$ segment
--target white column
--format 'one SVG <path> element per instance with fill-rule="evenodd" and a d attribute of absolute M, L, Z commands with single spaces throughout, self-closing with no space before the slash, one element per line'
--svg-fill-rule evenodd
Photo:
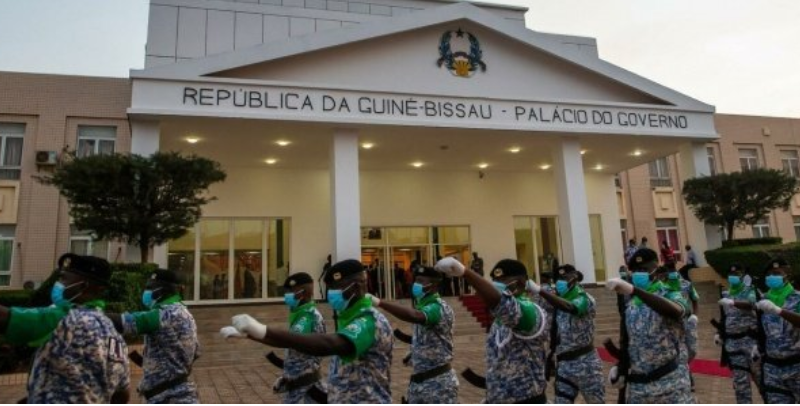
<path fill-rule="evenodd" d="M 707 225 L 699 220 L 683 201 L 683 197 L 679 196 L 685 208 L 685 217 L 686 231 L 688 238 L 687 244 L 692 246 L 693 251 L 697 254 L 699 265 L 704 263 L 704 253 L 709 247 L 709 241 L 721 240 L 716 226 Z M 708 162 L 708 155 L 705 142 L 691 142 L 681 145 L 679 151 L 680 163 L 680 172 L 684 180 L 692 178 L 711 175 L 710 168 Z"/>
<path fill-rule="evenodd" d="M 580 143 L 576 138 L 563 138 L 553 151 L 553 157 L 554 179 L 557 191 L 559 220 L 563 257 L 560 264 L 571 263 L 584 274 L 584 283 L 595 283 L 596 279 L 592 251 L 591 236 L 583 166 Z"/>
<path fill-rule="evenodd" d="M 160 122 L 156 121 L 148 121 L 131 119 L 131 153 L 143 156 L 149 156 L 159 151 L 160 142 Z M 167 245 L 158 245 L 152 248 L 152 261 L 162 268 L 166 268 L 168 255 L 167 249 Z M 136 251 L 136 261 L 138 261 L 138 248 Z M 127 246 L 129 251 L 131 246 Z M 129 260 L 131 255 L 128 255 Z"/>
<path fill-rule="evenodd" d="M 333 236 L 333 246 L 332 259 L 334 263 L 346 259 L 355 259 L 360 260 L 361 255 L 360 238 L 360 207 L 358 130 L 342 129 L 335 129 L 333 136 L 330 161 L 332 226 Z"/>

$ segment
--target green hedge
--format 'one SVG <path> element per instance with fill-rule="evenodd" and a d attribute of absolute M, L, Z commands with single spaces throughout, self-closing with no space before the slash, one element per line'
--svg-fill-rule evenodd
<path fill-rule="evenodd" d="M 727 241 L 722 241 L 722 248 L 728 248 L 746 246 L 761 246 L 780 245 L 783 243 L 783 239 L 780 237 L 764 237 L 760 238 L 754 238 L 738 239 Z"/>
<path fill-rule="evenodd" d="M 800 243 L 792 243 L 781 245 L 757 245 L 743 246 L 728 248 L 722 248 L 706 251 L 705 254 L 706 261 L 711 265 L 720 276 L 727 277 L 728 271 L 731 264 L 737 263 L 750 268 L 750 274 L 759 281 L 763 281 L 764 271 L 770 260 L 777 256 L 782 257 L 790 263 L 792 270 L 791 277 L 795 286 L 800 286 Z M 763 282 L 759 282 L 763 289 Z"/>
<path fill-rule="evenodd" d="M 147 279 L 158 267 L 154 264 L 112 264 L 112 276 L 109 288 L 106 293 L 106 298 L 107 306 L 106 311 L 112 313 L 118 313 L 126 311 L 133 311 L 144 310 L 141 300 L 144 286 Z"/>

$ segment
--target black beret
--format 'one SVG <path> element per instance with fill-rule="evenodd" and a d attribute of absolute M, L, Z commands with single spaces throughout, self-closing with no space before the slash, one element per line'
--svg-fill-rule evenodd
<path fill-rule="evenodd" d="M 670 271 L 670 269 L 666 266 L 659 266 L 653 271 L 657 274 L 664 273 L 669 273 Z"/>
<path fill-rule="evenodd" d="M 740 264 L 736 263 L 735 263 L 731 265 L 729 269 L 729 272 L 734 272 L 741 271 L 747 273 L 748 271 L 748 269 Z"/>
<path fill-rule="evenodd" d="M 645 264 L 658 261 L 658 254 L 651 249 L 647 248 L 639 248 L 630 259 L 627 265 L 630 270 L 634 270 L 637 269 Z"/>
<path fill-rule="evenodd" d="M 498 262 L 494 267 L 491 272 L 492 279 L 497 279 L 505 277 L 514 276 L 527 276 L 527 271 L 525 265 L 519 261 L 511 259 L 503 259 Z"/>
<path fill-rule="evenodd" d="M 777 257 L 770 260 L 765 269 L 765 273 L 766 272 L 772 269 L 785 268 L 790 268 L 790 266 L 788 262 L 784 259 L 780 257 Z"/>
<path fill-rule="evenodd" d="M 310 283 L 314 283 L 312 277 L 308 274 L 304 272 L 301 272 L 290 275 L 285 281 L 283 287 L 287 289 L 292 288 L 296 286 L 303 285 Z"/>
<path fill-rule="evenodd" d="M 325 277 L 325 283 L 328 284 L 334 283 L 360 273 L 364 271 L 364 267 L 360 261 L 353 259 L 350 259 L 338 262 L 329 269 Z"/>
<path fill-rule="evenodd" d="M 109 263 L 105 260 L 101 258 L 90 256 L 86 256 L 68 253 L 61 256 L 58 261 L 58 266 L 61 271 L 68 271 L 83 276 L 105 285 L 109 283 L 111 276 L 111 269 Z"/>
<path fill-rule="evenodd" d="M 438 280 L 443 278 L 443 274 L 437 271 L 432 267 L 424 266 L 420 266 L 415 269 L 413 273 L 415 277 L 417 276 L 421 276 L 433 278 Z"/>
<path fill-rule="evenodd" d="M 180 285 L 180 279 L 176 272 L 170 270 L 158 268 L 151 276 L 150 279 L 159 282 L 172 284 L 176 285 Z"/>
<path fill-rule="evenodd" d="M 559 266 L 556 270 L 559 279 L 563 278 L 570 274 L 576 274 L 578 277 L 578 282 L 583 281 L 584 276 L 583 276 L 582 272 L 578 271 L 573 265 L 566 264 Z"/>

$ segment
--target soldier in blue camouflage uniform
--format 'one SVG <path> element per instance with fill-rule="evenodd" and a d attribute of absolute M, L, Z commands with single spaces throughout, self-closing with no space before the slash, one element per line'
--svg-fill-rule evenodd
<path fill-rule="evenodd" d="M 778 258 L 770 262 L 765 272 L 766 276 L 766 284 L 769 289 L 765 298 L 757 303 L 758 310 L 762 312 L 761 321 L 765 335 L 765 354 L 761 354 L 761 360 L 763 364 L 763 390 L 766 395 L 765 402 L 783 404 L 800 402 L 800 294 L 794 288 L 788 278 L 791 272 L 789 265 L 785 260 Z"/>
<path fill-rule="evenodd" d="M 537 338 L 541 341 L 542 347 L 546 349 L 543 359 L 539 361 L 545 365 L 545 377 L 548 382 L 555 374 L 555 369 L 556 365 L 555 360 L 556 347 L 558 342 L 558 329 L 554 319 L 555 317 L 555 310 L 552 304 L 546 300 L 533 287 L 533 281 L 529 281 L 526 285 L 526 289 L 536 304 L 543 310 L 545 323 L 544 328 L 544 333 Z M 549 271 L 540 272 L 540 277 L 541 285 L 539 285 L 541 292 L 545 292 L 556 295 L 553 273 Z"/>
<path fill-rule="evenodd" d="M 279 328 L 265 326 L 246 314 L 234 316 L 232 320 L 233 326 L 222 328 L 221 333 L 224 337 L 245 336 L 265 344 L 281 348 L 289 348 L 314 356 L 334 356 L 330 365 L 328 388 L 328 403 L 391 403 L 390 373 L 393 342 L 392 329 L 386 317 L 373 307 L 371 299 L 366 296 L 366 277 L 363 266 L 359 261 L 350 259 L 334 264 L 326 275 L 325 282 L 328 289 L 328 301 L 338 317 L 336 334 L 299 334 Z"/>
<path fill-rule="evenodd" d="M 540 295 L 555 308 L 559 342 L 556 350 L 557 366 L 555 385 L 556 403 L 563 404 L 575 403 L 578 393 L 582 393 L 587 403 L 604 403 L 605 390 L 603 376 L 602 364 L 594 344 L 594 339 L 596 307 L 594 298 L 581 287 L 580 283 L 583 279 L 583 274 L 571 265 L 566 264 L 555 269 L 558 276 L 556 283 L 557 295 L 541 290 Z"/>
<path fill-rule="evenodd" d="M 718 301 L 725 313 L 724 338 L 716 333 L 714 340 L 716 345 L 723 345 L 728 357 L 728 363 L 733 375 L 733 386 L 738 404 L 752 404 L 751 376 L 756 383 L 760 385 L 760 370 L 751 359 L 751 352 L 757 345 L 757 320 L 754 308 L 756 301 L 756 295 L 755 288 L 750 284 L 745 282 L 746 269 L 737 263 L 730 267 L 728 275 L 729 289 L 722 292 L 722 298 Z"/>
<path fill-rule="evenodd" d="M 698 347 L 698 319 L 696 314 L 698 310 L 699 296 L 694 287 L 692 282 L 682 278 L 679 272 L 675 267 L 675 262 L 670 262 L 665 265 L 666 269 L 665 273 L 662 273 L 665 285 L 669 288 L 682 294 L 687 302 L 691 303 L 692 313 L 684 322 L 684 340 L 681 353 L 682 359 L 688 364 L 696 358 Z M 690 373 L 690 378 L 692 391 L 694 391 L 694 380 Z"/>
<path fill-rule="evenodd" d="M 416 303 L 411 307 L 383 301 L 375 297 L 371 297 L 374 306 L 382 308 L 399 319 L 414 324 L 414 331 L 411 352 L 411 361 L 413 370 L 406 400 L 411 404 L 427 403 L 442 404 L 453 404 L 458 402 L 458 379 L 450 364 L 453 357 L 453 332 L 454 314 L 452 309 L 437 293 L 442 280 L 442 274 L 429 267 L 417 267 L 414 271 L 415 280 L 411 293 Z"/>
<path fill-rule="evenodd" d="M 283 374 L 276 382 L 272 389 L 279 393 L 284 393 L 282 401 L 285 404 L 315 403 L 307 394 L 311 386 L 316 385 L 320 391 L 325 392 L 325 387 L 321 382 L 320 365 L 321 357 L 308 355 L 291 348 L 287 348 L 284 365 Z M 316 307 L 313 297 L 314 290 L 312 277 L 308 274 L 301 272 L 289 276 L 284 283 L 285 292 L 284 297 L 285 302 L 290 309 L 289 322 L 289 331 L 298 334 L 326 334 L 326 329 L 323 317 Z"/>
<path fill-rule="evenodd" d="M 491 311 L 495 319 L 487 336 L 486 357 L 487 362 L 486 385 L 486 403 L 546 403 L 545 389 L 546 385 L 544 363 L 540 362 L 545 356 L 544 340 L 540 339 L 545 327 L 545 316 L 543 310 L 527 297 L 526 290 L 528 275 L 525 266 L 519 261 L 508 259 L 500 260 L 490 272 L 493 282 L 488 281 L 475 272 L 467 269 L 455 259 L 450 257 L 440 260 L 436 265 L 436 270 L 452 277 L 463 276 L 472 285 Z M 533 290 L 536 291 L 540 288 L 533 282 Z"/>
<path fill-rule="evenodd" d="M 58 260 L 60 275 L 51 292 L 53 307 L 25 309 L 0 307 L 0 332 L 9 343 L 20 344 L 41 345 L 35 355 L 27 386 L 29 403 L 127 403 L 129 397 L 130 371 L 126 356 L 127 348 L 123 339 L 116 331 L 111 321 L 102 313 L 106 303 L 101 299 L 110 279 L 111 271 L 108 262 L 100 258 L 70 254 L 65 254 Z"/>
<path fill-rule="evenodd" d="M 609 375 L 609 380 L 615 387 L 623 387 L 627 381 L 628 403 L 693 403 L 694 399 L 691 393 L 689 371 L 688 365 L 681 355 L 684 337 L 684 321 L 692 313 L 689 305 L 681 293 L 666 287 L 659 279 L 657 272 L 665 269 L 657 267 L 658 255 L 652 250 L 643 247 L 633 255 L 628 265 L 633 285 L 619 278 L 610 279 L 607 283 L 607 288 L 620 294 L 633 295 L 626 309 L 626 327 L 629 337 L 628 353 L 630 360 L 630 369 L 627 376 L 621 376 L 618 366 L 612 366 Z"/>
<path fill-rule="evenodd" d="M 127 312 L 120 315 L 109 315 L 120 332 L 128 336 L 144 335 L 143 378 L 138 387 L 138 391 L 148 403 L 156 404 L 175 403 L 199 403 L 196 386 L 189 378 L 193 364 L 198 355 L 199 347 L 196 324 L 193 317 L 181 300 L 179 278 L 173 271 L 158 269 L 148 279 L 142 297 L 142 304 L 151 310 L 136 312 Z"/>

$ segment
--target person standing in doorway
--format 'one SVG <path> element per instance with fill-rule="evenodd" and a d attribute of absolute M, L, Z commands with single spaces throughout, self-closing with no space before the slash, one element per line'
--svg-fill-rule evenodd
<path fill-rule="evenodd" d="M 640 249 L 645 248 L 649 248 L 648 245 L 648 238 L 644 236 L 641 239 L 641 240 L 640 244 L 638 248 Z"/>
<path fill-rule="evenodd" d="M 689 273 L 690 270 L 698 267 L 698 262 L 696 253 L 692 249 L 691 245 L 685 245 L 686 256 L 686 260 L 684 266 L 680 268 L 679 272 L 683 278 L 688 281 L 691 281 Z"/>

